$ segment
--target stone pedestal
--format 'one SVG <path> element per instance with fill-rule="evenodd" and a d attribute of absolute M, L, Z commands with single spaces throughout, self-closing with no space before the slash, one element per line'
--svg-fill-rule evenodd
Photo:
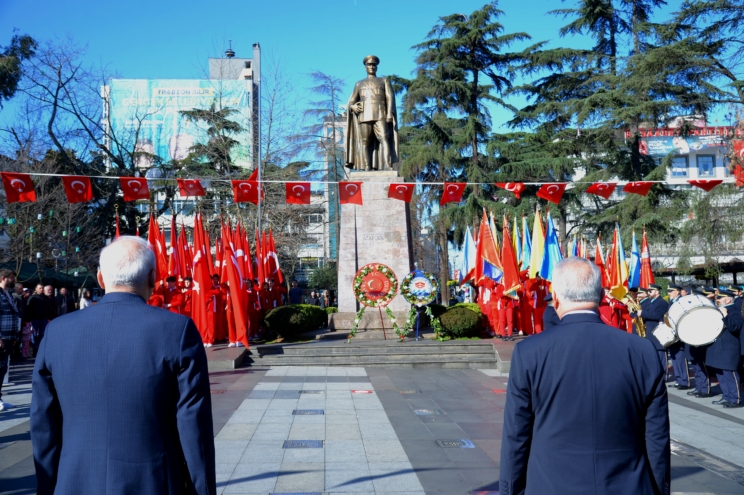
<path fill-rule="evenodd" d="M 399 283 L 412 269 L 412 249 L 410 231 L 410 218 L 409 205 L 402 201 L 388 198 L 388 185 L 392 182 L 403 182 L 403 178 L 399 177 L 396 171 L 384 171 L 380 172 L 351 172 L 350 181 L 362 181 L 363 205 L 346 204 L 341 206 L 341 222 L 338 273 L 338 315 L 333 317 L 334 328 L 338 330 L 350 328 L 359 306 L 352 289 L 353 278 L 359 269 L 368 263 L 380 263 L 389 266 L 395 273 Z M 368 308 L 358 330 L 378 331 L 382 329 L 378 309 Z M 397 295 L 389 306 L 394 313 L 399 325 L 403 325 L 410 306 L 401 295 Z M 383 310 L 386 329 L 393 327 Z"/>

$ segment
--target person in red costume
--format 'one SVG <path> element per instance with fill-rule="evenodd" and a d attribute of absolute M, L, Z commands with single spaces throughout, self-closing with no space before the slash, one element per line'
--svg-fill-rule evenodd
<path fill-rule="evenodd" d="M 501 337 L 504 341 L 508 340 L 513 341 L 514 317 L 514 303 L 512 298 L 505 294 L 505 288 L 502 284 L 498 284 L 496 289 L 495 296 L 498 300 L 499 325 L 501 330 Z"/>
<path fill-rule="evenodd" d="M 272 309 L 283 305 L 282 295 L 286 293 L 286 289 L 280 285 L 275 287 L 274 278 L 268 278 L 266 284 L 264 284 L 264 291 L 265 306 L 268 311 Z"/>
<path fill-rule="evenodd" d="M 491 336 L 495 335 L 496 329 L 497 315 L 494 319 L 494 313 L 491 306 L 493 298 L 492 297 L 492 292 L 495 285 L 491 279 L 484 279 L 479 283 L 478 290 L 478 299 L 477 303 L 486 319 L 487 330 Z"/>
<path fill-rule="evenodd" d="M 185 301 L 184 296 L 181 289 L 177 287 L 177 278 L 174 276 L 170 276 L 166 278 L 166 285 L 163 296 L 163 308 L 168 310 L 176 314 L 182 314 Z"/>
<path fill-rule="evenodd" d="M 208 322 L 207 329 L 205 333 L 205 347 L 211 347 L 214 342 L 224 333 L 222 327 L 225 311 L 225 296 L 226 292 L 220 284 L 218 275 L 212 275 L 212 286 L 207 293 L 207 304 Z"/>
<path fill-rule="evenodd" d="M 534 324 L 534 329 L 535 333 L 541 333 L 543 330 L 543 314 L 547 305 L 545 298 L 549 292 L 549 286 L 547 281 L 538 276 L 537 278 L 530 280 L 529 284 L 528 301 L 530 305 Z"/>
<path fill-rule="evenodd" d="M 519 306 L 520 318 L 520 329 L 524 335 L 531 335 L 534 333 L 534 329 L 532 319 L 532 310 L 529 296 L 530 292 L 528 288 L 529 281 L 528 270 L 523 270 L 520 274 L 521 287 L 517 292 L 520 302 Z"/>
<path fill-rule="evenodd" d="M 602 320 L 606 325 L 615 326 L 612 324 L 613 318 L 613 309 L 611 303 L 611 298 L 608 287 L 604 287 L 604 294 L 600 302 L 599 307 L 599 313 Z"/>
<path fill-rule="evenodd" d="M 185 277 L 183 280 L 183 285 L 182 292 L 184 296 L 184 300 L 183 313 L 186 316 L 191 317 L 192 313 L 192 300 L 193 292 L 192 281 L 193 281 L 191 277 Z"/>
<path fill-rule="evenodd" d="M 225 292 L 226 310 L 226 324 L 228 332 L 228 340 L 229 342 L 228 347 L 237 347 L 236 325 L 233 302 L 229 289 L 229 283 L 225 286 L 226 294 Z"/>

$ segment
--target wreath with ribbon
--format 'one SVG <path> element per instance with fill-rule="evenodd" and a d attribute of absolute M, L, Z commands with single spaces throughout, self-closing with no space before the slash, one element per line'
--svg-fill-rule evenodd
<path fill-rule="evenodd" d="M 419 270 L 415 270 L 405 276 L 401 284 L 401 295 L 412 305 L 422 307 L 434 301 L 439 291 L 439 283 L 435 276 L 428 272 Z"/>
<path fill-rule="evenodd" d="M 362 267 L 357 273 L 354 278 L 353 285 L 353 289 L 355 297 L 363 306 L 379 308 L 386 307 L 396 295 L 398 291 L 398 280 L 393 270 L 385 265 L 377 263 L 372 263 Z"/>

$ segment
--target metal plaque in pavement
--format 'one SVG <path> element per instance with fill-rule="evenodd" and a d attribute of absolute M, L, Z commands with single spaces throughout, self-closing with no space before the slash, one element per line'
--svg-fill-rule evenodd
<path fill-rule="evenodd" d="M 313 448 L 323 448 L 323 440 L 286 440 L 283 445 L 284 450 L 285 449 Z"/>
<path fill-rule="evenodd" d="M 475 448 L 474 444 L 469 440 L 465 439 L 458 439 L 456 440 L 436 440 L 436 443 L 442 448 L 458 448 L 462 449 L 469 448 Z"/>
<path fill-rule="evenodd" d="M 320 492 L 272 492 L 268 495 L 322 495 L 322 493 Z"/>
<path fill-rule="evenodd" d="M 308 409 L 304 410 L 293 410 L 293 415 L 324 415 L 324 410 L 318 409 Z"/>
<path fill-rule="evenodd" d="M 441 410 L 423 409 L 415 409 L 417 410 L 413 410 L 414 414 L 421 416 L 443 415 L 443 412 Z"/>
<path fill-rule="evenodd" d="M 224 390 L 211 389 L 210 392 L 212 394 L 222 394 L 226 391 Z"/>
<path fill-rule="evenodd" d="M 325 392 L 322 390 L 301 390 L 300 393 L 303 394 L 311 394 L 315 395 L 319 394 L 323 394 Z"/>
<path fill-rule="evenodd" d="M 418 390 L 401 390 L 400 389 L 399 394 L 421 394 L 422 392 Z"/>

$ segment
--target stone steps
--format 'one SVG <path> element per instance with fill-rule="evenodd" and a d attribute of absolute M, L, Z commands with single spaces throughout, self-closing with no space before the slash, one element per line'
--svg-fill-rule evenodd
<path fill-rule="evenodd" d="M 496 369 L 499 365 L 498 357 L 491 343 L 429 343 L 388 343 L 378 342 L 373 345 L 345 344 L 332 345 L 304 344 L 278 344 L 266 346 L 258 346 L 250 350 L 244 361 L 243 365 L 266 367 L 267 366 L 356 366 L 410 368 L 484 369 Z"/>

